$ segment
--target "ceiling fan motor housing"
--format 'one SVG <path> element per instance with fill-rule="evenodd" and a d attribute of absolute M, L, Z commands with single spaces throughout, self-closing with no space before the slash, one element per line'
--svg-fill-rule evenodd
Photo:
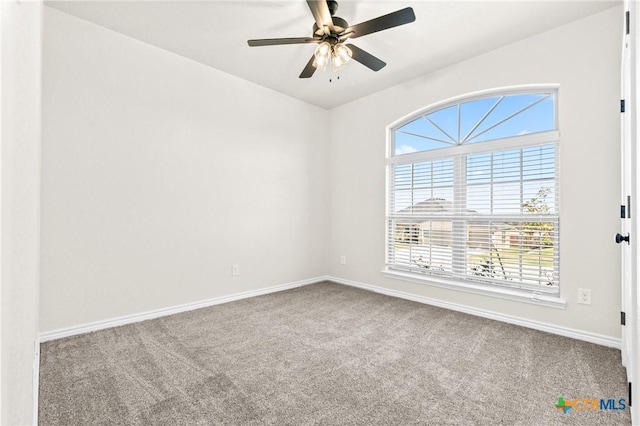
<path fill-rule="evenodd" d="M 330 36 L 336 36 L 342 32 L 349 27 L 347 21 L 342 18 L 333 16 L 332 18 L 333 24 L 333 28 L 331 32 Z M 318 28 L 317 24 L 313 23 L 313 36 L 324 36 L 324 30 Z"/>

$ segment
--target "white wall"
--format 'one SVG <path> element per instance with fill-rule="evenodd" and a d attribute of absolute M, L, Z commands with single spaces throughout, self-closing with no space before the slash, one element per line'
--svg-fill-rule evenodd
<path fill-rule="evenodd" d="M 1 425 L 24 425 L 33 423 L 33 374 L 35 342 L 38 329 L 38 291 L 40 140 L 41 100 L 40 86 L 41 72 L 41 36 L 42 6 L 40 2 L 17 2 L 13 0 L 0 2 L 1 32 L 0 126 L 1 214 L 1 284 L 0 288 L 1 312 L 1 401 L 2 413 L 0 419 Z"/>
<path fill-rule="evenodd" d="M 614 337 L 620 337 L 619 315 L 620 297 L 619 248 L 612 242 L 619 225 L 619 81 L 622 8 L 616 7 L 606 11 L 475 58 L 332 110 L 331 119 L 334 134 L 330 147 L 330 218 L 329 273 L 337 277 L 500 313 Z M 439 101 L 480 90 L 516 85 L 559 83 L 560 169 L 561 204 L 561 296 L 568 301 L 565 310 L 559 310 L 383 278 L 385 237 L 385 126 L 412 112 Z M 592 288 L 592 306 L 577 304 L 577 288 Z M 348 265 L 340 265 L 340 257 L 347 255 Z"/>
<path fill-rule="evenodd" d="M 43 77 L 41 332 L 317 277 L 326 273 L 328 223 L 327 138 L 313 129 L 328 122 L 328 112 L 47 7 L 45 7 Z M 231 264 L 240 264 L 240 276 L 231 277 Z"/>

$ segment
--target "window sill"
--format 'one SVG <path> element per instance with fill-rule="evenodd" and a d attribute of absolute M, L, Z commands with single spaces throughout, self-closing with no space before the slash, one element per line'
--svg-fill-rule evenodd
<path fill-rule="evenodd" d="M 431 276 L 425 276 L 388 269 L 382 270 L 382 275 L 387 278 L 396 279 L 420 284 L 461 291 L 493 297 L 560 309 L 566 308 L 566 301 L 562 298 L 547 294 L 534 292 L 530 290 L 523 290 L 472 283 L 468 283 L 449 280 Z"/>

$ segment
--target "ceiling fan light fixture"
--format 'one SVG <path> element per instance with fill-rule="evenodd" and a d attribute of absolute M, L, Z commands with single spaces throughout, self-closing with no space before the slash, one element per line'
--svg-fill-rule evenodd
<path fill-rule="evenodd" d="M 346 46 L 338 42 L 333 48 L 332 58 L 332 67 L 333 71 L 337 71 L 343 68 L 346 64 L 352 57 L 352 51 Z"/>
<path fill-rule="evenodd" d="M 334 55 L 333 57 L 332 55 L 331 67 L 332 71 L 336 72 L 344 68 L 346 64 L 346 62 L 339 57 Z"/>
<path fill-rule="evenodd" d="M 326 41 L 324 41 L 318 45 L 314 53 L 314 60 L 312 64 L 315 68 L 325 70 L 331 63 L 331 70 L 336 71 L 341 70 L 352 57 L 352 51 L 346 46 L 340 43 L 332 44 Z"/>
<path fill-rule="evenodd" d="M 313 62 L 313 66 L 318 69 L 325 69 L 331 60 L 332 48 L 331 44 L 325 41 L 319 44 L 316 49 L 314 53 L 315 58 Z"/>

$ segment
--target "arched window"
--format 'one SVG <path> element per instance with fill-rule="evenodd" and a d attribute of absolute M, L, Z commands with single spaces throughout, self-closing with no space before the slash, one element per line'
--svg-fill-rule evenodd
<path fill-rule="evenodd" d="M 413 276 L 428 282 L 459 284 L 492 291 L 497 288 L 515 290 L 534 299 L 551 296 L 557 297 L 559 290 L 559 214 L 557 152 L 559 137 L 556 108 L 557 102 L 556 89 L 536 89 L 521 91 L 497 91 L 481 96 L 471 96 L 424 110 L 405 119 L 389 128 L 387 212 L 387 271 Z"/>

